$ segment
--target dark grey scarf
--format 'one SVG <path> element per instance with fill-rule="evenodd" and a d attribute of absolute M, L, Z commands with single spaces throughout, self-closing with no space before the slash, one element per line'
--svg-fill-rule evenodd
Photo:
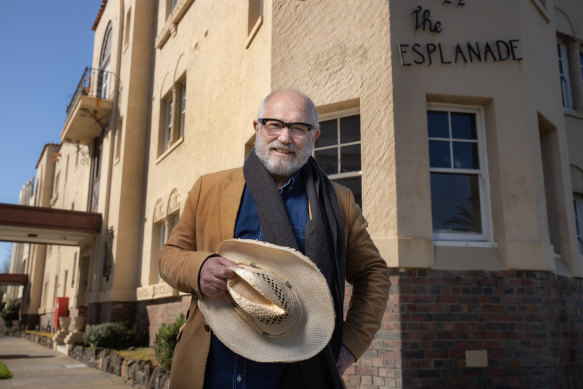
<path fill-rule="evenodd" d="M 305 253 L 318 267 L 326 279 L 333 298 L 336 317 L 335 328 L 329 345 L 317 355 L 309 360 L 292 364 L 287 370 L 284 379 L 284 387 L 289 387 L 322 388 L 342 388 L 343 385 L 335 367 L 342 343 L 343 308 L 346 264 L 346 255 L 344 227 L 335 191 L 330 181 L 319 167 L 314 159 L 310 157 L 308 162 L 301 168 L 312 215 L 311 219 L 306 225 L 306 244 Z M 260 222 L 267 242 L 293 248 L 299 251 L 299 246 L 288 217 L 286 209 L 278 189 L 270 174 L 253 150 L 246 159 L 243 170 L 246 184 L 256 203 Z M 323 375 L 322 371 L 330 371 L 330 376 Z"/>

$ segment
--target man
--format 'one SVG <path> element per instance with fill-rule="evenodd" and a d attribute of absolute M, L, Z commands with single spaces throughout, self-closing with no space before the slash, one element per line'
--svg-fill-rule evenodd
<path fill-rule="evenodd" d="M 173 388 L 220 388 L 231 387 L 262 388 L 326 388 L 343 387 L 341 375 L 368 348 L 382 320 L 390 285 L 388 269 L 366 230 L 367 224 L 350 190 L 329 181 L 311 156 L 313 146 L 320 133 L 316 107 L 308 97 L 294 90 L 279 90 L 266 97 L 253 124 L 256 135 L 255 149 L 250 154 L 243 167 L 200 177 L 190 192 L 182 216 L 161 253 L 160 272 L 164 280 L 178 290 L 192 294 L 192 302 L 174 353 L 171 378 Z M 330 344 L 320 353 L 307 361 L 286 364 L 253 362 L 232 352 L 213 335 L 197 306 L 198 298 L 212 298 L 226 292 L 226 281 L 234 276 L 228 268 L 233 262 L 214 253 L 220 243 L 233 237 L 257 239 L 300 250 L 316 263 L 328 283 L 336 312 L 336 323 Z M 353 285 L 350 307 L 343 322 L 344 280 Z"/>

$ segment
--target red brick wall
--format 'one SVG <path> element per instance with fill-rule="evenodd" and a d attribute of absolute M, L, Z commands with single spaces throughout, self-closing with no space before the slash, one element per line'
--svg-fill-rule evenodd
<path fill-rule="evenodd" d="M 190 304 L 191 297 L 189 295 L 180 297 L 142 302 L 139 303 L 139 304 L 137 321 L 144 323 L 141 328 L 148 328 L 150 346 L 154 343 L 158 331 L 162 324 L 166 324 L 173 323 L 182 312 L 186 317 L 186 313 Z"/>
<path fill-rule="evenodd" d="M 134 324 L 140 326 L 140 322 L 135 322 L 137 315 L 136 316 L 137 304 L 134 302 L 106 302 L 102 303 L 97 303 L 89 304 L 87 311 L 87 324 L 93 325 L 108 322 L 127 322 L 130 326 Z"/>
<path fill-rule="evenodd" d="M 581 388 L 583 380 L 583 281 L 559 276 L 545 272 L 515 271 L 438 271 L 422 269 L 404 270 L 392 269 L 392 282 L 391 293 L 381 329 L 371 347 L 345 377 L 348 388 L 463 388 L 468 387 L 491 388 Z M 488 367 L 466 367 L 466 350 L 487 350 Z"/>

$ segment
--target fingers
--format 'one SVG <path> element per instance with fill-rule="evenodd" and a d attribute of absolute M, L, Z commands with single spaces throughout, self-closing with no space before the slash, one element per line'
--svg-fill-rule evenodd
<path fill-rule="evenodd" d="M 234 274 L 228 267 L 237 265 L 225 257 L 211 257 L 206 260 L 201 269 L 199 280 L 201 290 L 204 295 L 211 297 L 215 297 L 221 295 L 226 289 L 227 279 L 233 278 Z"/>

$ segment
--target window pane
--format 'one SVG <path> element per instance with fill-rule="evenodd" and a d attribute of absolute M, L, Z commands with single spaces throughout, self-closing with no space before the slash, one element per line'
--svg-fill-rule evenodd
<path fill-rule="evenodd" d="M 475 117 L 475 115 L 470 113 L 451 113 L 452 133 L 452 137 L 456 139 L 477 139 Z"/>
<path fill-rule="evenodd" d="M 474 175 L 431 173 L 431 190 L 432 210 L 433 232 L 458 232 L 481 233 L 481 217 L 478 176 Z"/>
<path fill-rule="evenodd" d="M 360 141 L 360 115 L 356 115 L 347 117 L 340 119 L 340 143 L 344 143 L 355 142 Z"/>
<path fill-rule="evenodd" d="M 578 246 L 579 253 L 583 254 L 583 196 L 575 194 L 574 197 L 574 203 L 576 223 L 577 236 Z"/>
<path fill-rule="evenodd" d="M 321 129 L 320 135 L 316 142 L 315 146 L 316 148 L 330 146 L 338 144 L 337 123 L 337 119 L 332 120 L 324 121 L 320 123 L 320 131 Z"/>
<path fill-rule="evenodd" d="M 183 137 L 184 135 L 185 118 L 186 102 L 186 84 L 183 84 L 181 90 L 181 97 L 180 118 L 179 137 Z"/>
<path fill-rule="evenodd" d="M 314 152 L 314 157 L 317 162 L 322 170 L 327 174 L 338 174 L 338 152 L 336 147 L 332 149 L 319 150 Z"/>
<path fill-rule="evenodd" d="M 428 134 L 430 138 L 434 137 L 445 138 L 449 138 L 448 112 L 432 111 L 428 111 L 427 115 L 428 125 Z"/>
<path fill-rule="evenodd" d="M 454 168 L 463 169 L 479 169 L 478 148 L 477 142 L 453 142 Z"/>
<path fill-rule="evenodd" d="M 165 137 L 164 142 L 167 147 L 167 143 L 170 141 L 172 126 L 172 112 L 173 108 L 172 107 L 173 103 L 171 98 L 167 100 L 166 106 L 165 121 L 166 119 L 165 126 Z"/>
<path fill-rule="evenodd" d="M 350 177 L 352 178 L 334 179 L 333 181 L 350 189 L 354 195 L 356 201 L 362 209 L 362 192 L 361 177 Z"/>
<path fill-rule="evenodd" d="M 441 168 L 451 168 L 450 147 L 449 149 L 450 141 L 438 141 L 430 140 L 429 143 L 430 163 L 430 167 Z"/>
<path fill-rule="evenodd" d="M 360 143 L 355 145 L 345 146 L 341 147 L 341 155 L 340 172 L 352 172 L 361 170 L 361 160 Z"/>
<path fill-rule="evenodd" d="M 161 251 L 165 243 L 165 234 L 166 232 L 165 225 L 162 221 L 162 223 L 160 223 L 159 243 L 159 248 Z"/>

